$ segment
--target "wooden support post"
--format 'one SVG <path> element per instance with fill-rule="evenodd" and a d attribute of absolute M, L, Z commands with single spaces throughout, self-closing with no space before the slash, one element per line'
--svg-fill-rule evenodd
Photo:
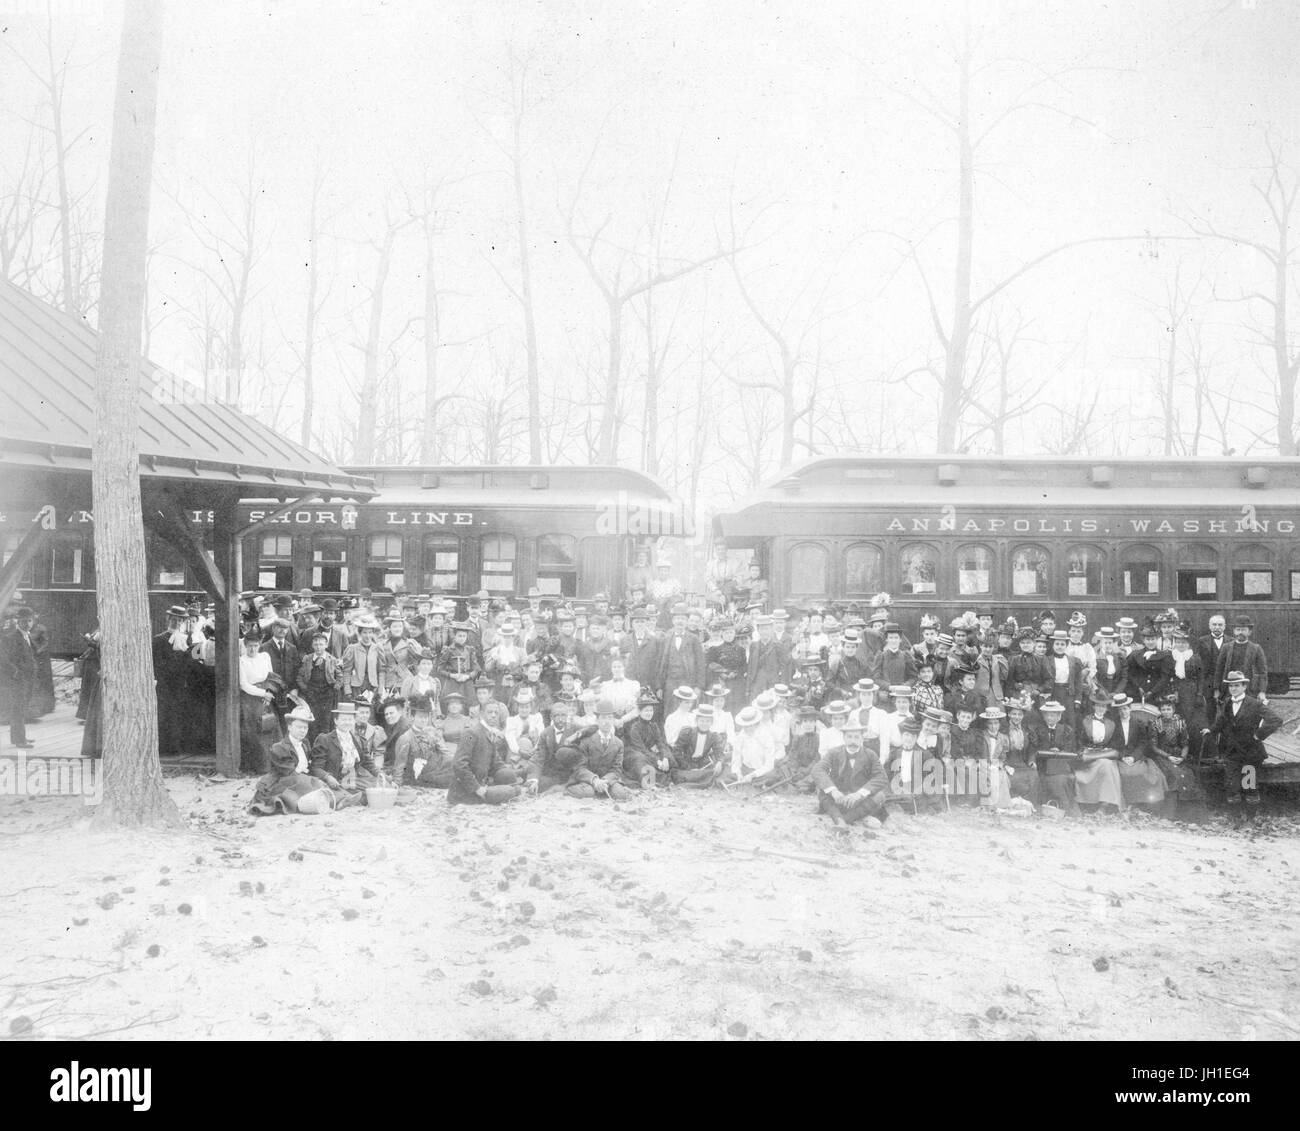
<path fill-rule="evenodd" d="M 187 511 L 194 509 L 161 488 L 155 488 L 144 508 L 144 522 L 154 531 L 177 549 L 203 582 L 205 590 L 215 602 L 224 601 L 228 591 L 227 574 L 209 556 L 191 529 L 186 518 Z"/>
<path fill-rule="evenodd" d="M 41 549 L 49 535 L 56 525 L 56 516 L 52 507 L 44 507 L 34 518 L 27 531 L 7 561 L 0 568 L 0 611 L 7 607 L 13 595 L 18 589 L 18 581 L 29 563 Z"/>
<path fill-rule="evenodd" d="M 241 589 L 240 539 L 238 527 L 238 491 L 230 490 L 223 494 L 214 507 L 213 546 L 217 570 L 225 582 L 223 595 L 216 599 L 215 636 L 216 656 L 216 770 L 230 777 L 238 774 L 240 762 L 240 688 L 239 684 L 240 614 L 239 594 Z"/>

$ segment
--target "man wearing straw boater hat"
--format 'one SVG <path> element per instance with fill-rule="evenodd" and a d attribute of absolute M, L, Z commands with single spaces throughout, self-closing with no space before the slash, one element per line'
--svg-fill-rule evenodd
<path fill-rule="evenodd" d="M 874 752 L 863 744 L 863 726 L 855 720 L 842 725 L 843 744 L 824 754 L 813 770 L 811 775 L 817 790 L 819 811 L 830 816 L 836 831 L 846 831 L 852 825 L 862 821 L 870 829 L 878 829 L 887 816 L 884 801 L 888 788 L 888 778 L 879 759 Z"/>
<path fill-rule="evenodd" d="M 1227 695 L 1212 726 L 1203 732 L 1218 739 L 1218 749 L 1224 763 L 1226 800 L 1232 807 L 1244 803 L 1253 808 L 1259 805 L 1258 773 L 1267 755 L 1263 741 L 1279 728 L 1282 720 L 1263 700 L 1246 694 L 1251 680 L 1244 671 L 1230 669 L 1224 678 Z"/>

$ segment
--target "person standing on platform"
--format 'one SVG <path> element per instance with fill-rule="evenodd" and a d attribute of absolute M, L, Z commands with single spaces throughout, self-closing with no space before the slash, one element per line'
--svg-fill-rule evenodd
<path fill-rule="evenodd" d="M 191 709 L 188 693 L 191 642 L 186 627 L 187 614 L 184 607 L 175 605 L 168 609 L 166 630 L 153 638 L 152 653 L 158 708 L 159 753 L 164 756 L 182 753 Z"/>
<path fill-rule="evenodd" d="M 35 686 L 37 668 L 34 648 L 30 637 L 35 614 L 28 606 L 22 606 L 17 609 L 13 626 L 6 630 L 0 640 L 0 662 L 6 690 L 6 699 L 10 714 L 10 741 L 15 748 L 30 749 L 35 745 L 27 739 L 26 728 L 30 700 Z"/>

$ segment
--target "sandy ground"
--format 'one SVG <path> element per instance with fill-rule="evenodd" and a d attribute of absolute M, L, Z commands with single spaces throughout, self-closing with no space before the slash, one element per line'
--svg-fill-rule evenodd
<path fill-rule="evenodd" d="M 1198 828 L 1144 817 L 1087 819 L 1080 824 L 966 812 L 895 818 L 876 839 L 835 837 L 806 796 L 739 797 L 677 790 L 623 804 L 549 797 L 498 808 L 449 808 L 437 792 L 388 811 L 353 810 L 318 817 L 245 818 L 252 781 L 210 784 L 192 775 L 168 780 L 191 831 L 172 834 L 93 833 L 75 800 L 1 800 L 0 1038 L 651 1038 L 1293 1039 L 1300 1035 L 1300 838 L 1295 817 L 1280 817 L 1243 831 L 1218 818 Z"/>

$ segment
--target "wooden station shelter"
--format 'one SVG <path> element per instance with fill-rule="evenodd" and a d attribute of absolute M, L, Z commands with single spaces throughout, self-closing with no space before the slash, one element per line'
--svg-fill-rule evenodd
<path fill-rule="evenodd" d="M 216 757 L 218 772 L 235 773 L 239 760 L 239 641 L 242 541 L 249 534 L 304 504 L 337 500 L 363 502 L 376 494 L 368 478 L 347 474 L 254 418 L 223 404 L 203 402 L 190 387 L 146 361 L 141 365 L 139 451 L 144 535 L 172 546 L 216 606 Z M 84 321 L 58 310 L 0 279 L 0 531 L 4 536 L 4 561 L 0 569 L 0 609 L 5 608 L 37 560 L 54 584 L 42 588 L 42 616 L 58 620 L 59 572 L 76 573 L 77 586 L 68 585 L 68 600 L 87 592 L 86 571 L 93 570 L 92 462 L 97 334 Z M 279 500 L 258 523 L 239 525 L 239 502 L 246 498 Z M 209 511 L 212 523 L 200 530 L 187 517 L 196 510 Z M 139 625 L 140 647 L 148 648 L 154 625 Z"/>

